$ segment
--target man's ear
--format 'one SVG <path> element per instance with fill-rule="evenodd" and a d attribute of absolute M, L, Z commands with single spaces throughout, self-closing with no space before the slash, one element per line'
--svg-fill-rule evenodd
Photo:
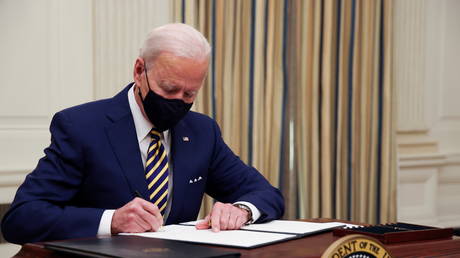
<path fill-rule="evenodd" d="M 138 85 L 140 85 L 141 81 L 145 80 L 144 79 L 143 77 L 144 69 L 144 61 L 142 58 L 138 57 L 135 62 L 134 68 L 133 75 L 134 82 Z"/>

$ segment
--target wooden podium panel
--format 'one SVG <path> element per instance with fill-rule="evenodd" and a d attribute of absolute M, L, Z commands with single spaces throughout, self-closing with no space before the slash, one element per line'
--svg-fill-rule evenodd
<path fill-rule="evenodd" d="M 320 257 L 330 244 L 340 238 L 333 235 L 332 231 L 299 239 L 293 240 L 258 248 L 248 250 L 235 248 L 214 247 L 222 250 L 235 251 L 240 252 L 242 257 Z M 428 256 L 445 257 L 460 257 L 460 238 L 454 237 L 450 239 L 409 242 L 397 244 L 390 244 L 384 245 L 394 257 L 424 257 Z M 44 248 L 43 244 L 37 243 L 24 245 L 20 251 L 13 257 L 49 257 L 58 258 L 65 257 L 65 255 Z M 318 220 L 306 220 L 316 222 L 329 222 L 335 220 L 323 219 Z M 163 241 L 159 239 L 151 239 L 153 247 L 156 241 Z"/>
<path fill-rule="evenodd" d="M 340 237 L 351 234 L 363 234 L 374 238 L 385 244 L 391 244 L 396 243 L 418 241 L 445 239 L 453 237 L 453 228 L 440 228 L 404 223 L 390 223 L 388 224 L 381 224 L 348 229 L 346 228 L 338 228 L 333 230 L 333 234 Z"/>

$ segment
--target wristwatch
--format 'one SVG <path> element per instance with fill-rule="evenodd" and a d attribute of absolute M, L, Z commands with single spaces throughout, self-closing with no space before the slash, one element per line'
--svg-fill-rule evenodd
<path fill-rule="evenodd" d="M 239 203 L 234 204 L 232 205 L 234 206 L 241 209 L 246 210 L 248 213 L 248 219 L 245 223 L 245 225 L 248 225 L 253 223 L 254 221 L 253 222 L 252 212 L 250 208 L 246 205 Z"/>

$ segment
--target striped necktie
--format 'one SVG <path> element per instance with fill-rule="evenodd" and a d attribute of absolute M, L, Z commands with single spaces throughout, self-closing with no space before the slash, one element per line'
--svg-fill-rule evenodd
<path fill-rule="evenodd" d="M 146 178 L 148 186 L 149 199 L 153 203 L 158 207 L 162 215 L 164 215 L 168 197 L 168 160 L 167 155 L 165 149 L 160 140 L 160 132 L 153 128 L 149 133 L 152 139 L 147 152 L 146 171 Z"/>

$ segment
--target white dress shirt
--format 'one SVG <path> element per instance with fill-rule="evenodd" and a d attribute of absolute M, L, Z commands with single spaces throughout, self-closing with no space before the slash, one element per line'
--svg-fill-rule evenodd
<path fill-rule="evenodd" d="M 128 99 L 130 108 L 133 118 L 140 151 L 143 164 L 145 166 L 147 156 L 147 152 L 151 139 L 149 133 L 153 126 L 149 120 L 145 118 L 135 99 L 134 90 L 135 84 L 128 90 Z M 105 210 L 103 213 L 98 230 L 98 235 L 111 235 L 111 222 L 115 210 Z M 171 140 L 169 130 L 167 130 L 162 133 L 161 141 L 169 158 L 170 142 Z M 252 213 L 253 221 L 256 221 L 260 216 L 260 211 L 252 204 L 248 202 L 240 201 L 238 203 L 243 204 L 249 207 Z M 169 165 L 168 192 L 173 193 L 172 189 L 173 185 L 173 167 Z M 168 193 L 168 197 L 166 209 L 164 217 L 164 222 L 166 222 L 171 206 L 173 195 Z"/>

